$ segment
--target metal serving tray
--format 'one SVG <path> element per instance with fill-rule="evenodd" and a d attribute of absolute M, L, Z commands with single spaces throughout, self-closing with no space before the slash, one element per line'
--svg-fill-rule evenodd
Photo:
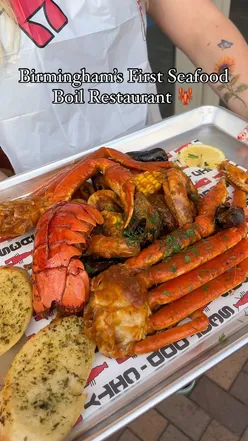
<path fill-rule="evenodd" d="M 227 337 L 224 342 L 219 343 L 217 331 L 207 336 L 196 345 L 160 368 L 116 398 L 85 419 L 84 424 L 77 425 L 66 439 L 66 441 L 103 440 L 169 396 L 174 393 L 240 348 L 248 343 L 248 318 L 243 312 L 242 316 L 238 315 L 221 327 L 221 331 Z M 153 126 L 109 143 L 107 145 L 123 152 L 161 147 L 168 151 L 172 150 L 197 138 L 203 143 L 217 146 L 225 152 L 227 158 L 242 165 L 242 161 L 238 159 L 238 152 L 241 147 L 248 150 L 248 146 L 240 143 L 236 137 L 248 123 L 223 108 L 208 106 L 204 106 L 178 116 L 172 117 Z M 10 178 L 0 183 L 0 201 L 22 197 L 27 195 L 40 185 L 60 168 L 84 156 L 80 154 Z M 0 370 L 0 379 L 4 375 L 14 356 L 25 338 L 9 352 L 7 357 L 1 357 Z M 99 146 L 89 151 L 96 150 Z"/>

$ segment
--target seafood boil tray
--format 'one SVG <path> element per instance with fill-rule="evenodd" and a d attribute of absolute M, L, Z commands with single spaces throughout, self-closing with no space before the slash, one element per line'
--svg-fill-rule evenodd
<path fill-rule="evenodd" d="M 248 343 L 248 278 L 242 284 L 210 303 L 204 310 L 210 322 L 206 330 L 166 346 L 155 352 L 137 356 L 111 359 L 97 352 L 92 370 L 85 389 L 87 396 L 84 412 L 65 440 L 68 441 L 103 440 L 161 401 L 182 388 L 219 362 Z M 182 147 L 188 144 L 205 144 L 217 147 L 224 152 L 227 159 L 241 166 L 246 148 L 248 158 L 248 145 L 238 140 L 238 136 L 247 127 L 247 122 L 221 107 L 204 106 L 178 116 L 172 117 L 153 126 L 109 143 L 108 147 L 125 152 L 147 150 L 159 147 L 166 151 L 170 160 L 177 161 L 177 156 Z M 80 154 L 10 178 L 0 183 L 0 202 L 27 196 L 38 187 L 42 185 L 62 168 L 84 156 Z M 17 238 L 6 240 L 0 239 L 0 265 L 17 265 L 22 266 L 30 264 L 34 237 L 30 231 Z M 16 345 L 0 358 L 0 387 L 16 353 L 27 339 L 48 324 L 50 319 L 44 319 L 38 316 L 32 318 L 24 336 Z M 200 194 L 204 195 L 218 180 L 220 173 L 215 169 L 195 167 L 183 169 L 185 173 L 190 177 Z M 232 196 L 233 188 L 229 185 L 226 191 Z M 88 151 L 85 155 L 98 149 L 100 146 Z"/>

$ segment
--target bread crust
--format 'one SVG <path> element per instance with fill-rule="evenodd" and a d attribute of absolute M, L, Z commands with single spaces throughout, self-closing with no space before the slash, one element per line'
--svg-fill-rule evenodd
<path fill-rule="evenodd" d="M 4 266 L 6 267 L 0 267 L 0 355 L 5 353 L 18 342 L 23 335 L 31 319 L 33 311 L 32 302 L 32 286 L 31 279 L 27 271 L 19 267 Z"/>
<path fill-rule="evenodd" d="M 83 409 L 86 396 L 83 390 L 91 370 L 95 352 L 95 344 L 83 334 L 83 319 L 75 316 L 71 316 L 53 320 L 50 324 L 29 339 L 16 356 L 6 377 L 4 386 L 0 394 L 0 441 L 62 441 L 74 425 Z"/>

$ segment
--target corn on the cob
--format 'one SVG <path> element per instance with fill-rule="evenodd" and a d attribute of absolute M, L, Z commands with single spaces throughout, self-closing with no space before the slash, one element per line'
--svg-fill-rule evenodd
<path fill-rule="evenodd" d="M 146 171 L 146 172 L 136 175 L 133 177 L 133 181 L 136 187 L 136 191 L 142 192 L 145 196 L 154 194 L 160 190 L 165 178 L 163 173 L 156 171 L 152 172 Z"/>

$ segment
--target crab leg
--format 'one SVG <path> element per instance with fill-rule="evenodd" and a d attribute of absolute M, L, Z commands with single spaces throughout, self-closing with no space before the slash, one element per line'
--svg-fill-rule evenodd
<path fill-rule="evenodd" d="M 225 178 L 221 178 L 216 185 L 213 186 L 209 191 L 202 199 L 199 203 L 198 208 L 198 212 L 199 216 L 212 216 L 213 219 L 217 207 L 222 204 L 225 203 L 228 193 L 227 194 L 226 183 Z"/>
<path fill-rule="evenodd" d="M 165 199 L 172 214 L 177 220 L 179 227 L 180 227 L 191 222 L 192 223 L 196 214 L 192 200 L 188 197 L 189 193 L 197 199 L 198 199 L 198 194 L 193 184 L 188 176 L 183 173 L 182 170 L 176 169 L 172 169 L 167 171 L 163 185 L 163 190 L 165 195 Z"/>
<path fill-rule="evenodd" d="M 159 162 L 146 162 L 146 163 L 134 160 L 129 156 L 117 150 L 105 147 L 101 147 L 101 148 L 92 153 L 88 155 L 84 158 L 75 162 L 77 163 L 71 164 L 63 169 L 49 180 L 46 185 L 46 189 L 44 189 L 44 185 L 38 188 L 32 195 L 44 195 L 44 192 L 49 189 L 49 192 L 53 190 L 56 186 L 56 184 L 60 182 L 61 178 L 66 176 L 69 172 L 73 172 L 78 169 L 79 166 L 89 160 L 104 159 L 109 159 L 114 161 L 128 168 L 137 170 L 142 171 L 158 171 L 162 168 L 168 169 L 174 167 L 174 163 L 169 161 Z"/>
<path fill-rule="evenodd" d="M 186 273 L 221 254 L 234 246 L 244 238 L 247 232 L 247 228 L 246 224 L 242 224 L 239 228 L 234 227 L 224 231 L 222 231 L 207 239 L 203 239 L 194 246 L 187 249 L 169 258 L 167 262 L 161 263 L 154 266 L 144 272 L 143 276 L 146 281 L 146 286 L 149 287 L 165 282 L 168 280 L 174 279 L 181 275 Z"/>
<path fill-rule="evenodd" d="M 228 161 L 223 161 L 217 168 L 225 174 L 226 178 L 231 184 L 235 186 L 239 189 L 244 191 L 244 192 L 248 193 L 248 172 L 243 170 L 237 166 L 233 164 L 232 164 Z"/>
<path fill-rule="evenodd" d="M 41 215 L 52 205 L 60 201 L 66 201 L 70 199 L 73 194 L 85 181 L 99 172 L 102 172 L 108 185 L 119 197 L 123 206 L 126 216 L 124 227 L 128 225 L 133 214 L 135 185 L 132 181 L 132 173 L 120 165 L 107 159 L 100 159 L 93 160 L 86 159 L 78 163 L 59 172 L 58 176 L 52 177 L 43 187 L 41 187 L 28 198 L 15 201 L 4 202 L 0 204 L 0 237 L 15 237 L 23 233 L 36 225 Z"/>
<path fill-rule="evenodd" d="M 241 262 L 248 257 L 248 239 L 244 239 L 229 250 L 191 271 L 167 282 L 160 285 L 149 292 L 149 304 L 151 309 L 157 308 L 158 306 L 170 303 L 184 296 L 190 292 L 207 283 Z"/>
<path fill-rule="evenodd" d="M 150 332 L 170 327 L 184 319 L 197 310 L 203 308 L 208 304 L 223 294 L 234 288 L 245 280 L 248 274 L 248 257 L 238 265 L 232 268 L 215 279 L 204 285 L 196 289 L 184 297 L 166 306 L 165 306 L 148 319 L 147 325 Z"/>
<path fill-rule="evenodd" d="M 49 179 L 47 181 L 44 186 L 44 181 L 32 194 L 32 199 L 34 199 L 36 197 L 43 197 L 45 193 L 49 190 L 51 192 L 53 191 L 60 180 L 71 170 L 74 165 L 70 164 L 70 165 L 64 168 L 58 172 L 53 176 Z"/>
<path fill-rule="evenodd" d="M 170 168 L 175 167 L 174 163 L 169 161 L 157 162 L 145 162 L 137 161 L 133 159 L 128 155 L 117 150 L 110 148 L 106 147 L 102 147 L 91 154 L 86 158 L 93 159 L 104 158 L 111 159 L 119 163 L 125 167 L 142 171 L 158 171 L 162 168 L 166 169 Z"/>
<path fill-rule="evenodd" d="M 177 341 L 181 340 L 194 334 L 203 331 L 208 327 L 209 323 L 208 317 L 200 310 L 198 310 L 191 314 L 190 318 L 192 319 L 191 321 L 175 328 L 173 328 L 146 338 L 140 342 L 132 344 L 128 351 L 129 355 L 143 354 L 151 352 L 158 350 L 163 347 Z"/>
<path fill-rule="evenodd" d="M 246 193 L 242 190 L 236 188 L 234 191 L 233 200 L 232 205 L 234 206 L 238 206 L 244 209 L 246 209 L 247 198 Z"/>
<path fill-rule="evenodd" d="M 174 325 L 186 317 L 191 317 L 193 321 L 173 328 L 148 337 L 141 341 L 131 344 L 128 350 L 128 355 L 143 354 L 155 351 L 164 346 L 190 336 L 207 328 L 208 324 L 208 319 L 201 311 L 202 308 L 212 301 L 234 288 L 245 280 L 248 275 L 248 259 L 245 259 L 242 263 L 223 274 L 202 287 L 195 290 L 183 298 L 163 308 L 150 318 L 148 319 L 148 323 L 150 332 Z"/>
<path fill-rule="evenodd" d="M 172 233 L 157 241 L 143 250 L 141 252 L 137 257 L 133 257 L 127 260 L 125 264 L 128 268 L 144 269 L 151 266 L 199 241 L 201 238 L 206 237 L 213 233 L 215 228 L 214 218 L 215 212 L 218 206 L 226 201 L 227 194 L 225 180 L 221 179 L 216 186 L 212 187 L 205 197 L 200 202 L 199 214 L 196 218 L 194 224 L 186 224 Z"/>
<path fill-rule="evenodd" d="M 212 187 L 206 195 L 198 204 L 198 215 L 195 220 L 196 225 L 201 237 L 207 237 L 214 233 L 215 227 L 214 217 L 218 207 L 225 203 L 228 195 L 226 187 L 226 182 L 224 178 L 221 178 L 216 185 Z"/>
<path fill-rule="evenodd" d="M 128 268 L 143 269 L 147 268 L 168 257 L 178 252 L 199 241 L 201 237 L 199 233 L 195 227 L 191 224 L 187 224 L 182 227 L 178 229 L 161 239 L 156 241 L 152 244 L 146 248 L 142 250 L 140 254 L 136 257 L 132 257 L 125 262 L 125 264 Z"/>
<path fill-rule="evenodd" d="M 243 208 L 246 218 L 248 217 L 247 199 L 247 196 L 245 192 L 244 191 L 237 188 L 235 188 L 234 192 L 233 201 L 232 205 L 235 206 Z"/>

